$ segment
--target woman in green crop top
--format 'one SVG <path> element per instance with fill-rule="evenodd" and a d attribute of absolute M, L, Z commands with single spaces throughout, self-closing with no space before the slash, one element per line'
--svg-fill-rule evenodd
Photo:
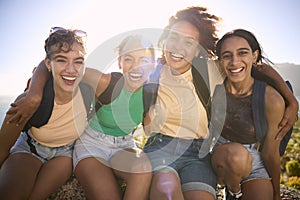
<path fill-rule="evenodd" d="M 124 194 L 124 199 L 147 199 L 152 176 L 151 171 L 151 166 L 146 157 L 140 150 L 136 149 L 133 137 L 133 133 L 136 128 L 143 121 L 143 84 L 147 79 L 154 66 L 154 51 L 150 42 L 145 42 L 145 38 L 141 36 L 136 35 L 125 38 L 118 47 L 119 58 L 118 63 L 123 72 L 122 74 L 116 72 L 109 74 L 110 76 L 107 87 L 99 90 L 103 92 L 96 93 L 97 98 L 96 109 L 96 113 L 91 119 L 88 126 L 80 139 L 76 142 L 73 155 L 74 173 L 83 187 L 88 198 L 93 199 L 100 196 L 103 198 L 121 199 L 115 176 L 126 181 L 126 190 Z M 98 86 L 104 87 L 99 82 Z M 98 73 L 92 73 L 93 77 Z"/>

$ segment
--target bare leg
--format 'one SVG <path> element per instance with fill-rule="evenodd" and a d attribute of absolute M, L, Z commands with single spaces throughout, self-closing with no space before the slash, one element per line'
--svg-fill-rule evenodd
<path fill-rule="evenodd" d="M 253 179 L 255 180 L 248 181 L 242 184 L 242 190 L 243 194 L 242 199 L 245 200 L 254 200 L 252 199 L 259 200 L 272 200 L 273 198 L 273 187 L 271 181 L 266 179 Z"/>
<path fill-rule="evenodd" d="M 42 166 L 42 162 L 35 157 L 29 154 L 25 153 L 15 153 L 7 158 L 7 159 L 3 164 L 0 171 L 0 199 L 28 199 L 31 192 L 34 186 L 37 175 L 41 166 Z M 13 187 L 13 192 L 11 191 Z"/>
<path fill-rule="evenodd" d="M 122 178 L 126 183 L 126 189 L 123 200 L 139 199 L 142 200 L 147 200 L 149 196 L 149 191 L 151 182 L 152 174 L 151 169 L 151 165 L 145 153 L 138 152 L 133 149 L 121 151 L 114 155 L 110 162 L 114 172 L 116 176 Z"/>
<path fill-rule="evenodd" d="M 72 171 L 72 159 L 69 157 L 64 156 L 60 156 L 53 159 L 47 162 L 43 165 L 42 166 L 37 177 L 35 185 L 31 195 L 29 199 L 33 200 L 38 199 L 45 199 L 54 192 L 61 186 L 70 178 Z"/>
<path fill-rule="evenodd" d="M 240 189 L 240 183 L 244 178 L 248 177 L 251 171 L 252 165 L 252 156 L 244 146 L 238 143 L 227 143 L 217 147 L 214 151 L 212 157 L 212 166 L 214 170 L 217 175 L 219 183 L 225 185 L 233 192 L 238 192 Z"/>
<path fill-rule="evenodd" d="M 154 175 L 152 179 L 151 187 L 150 192 L 150 199 L 153 200 L 158 200 L 156 199 L 163 200 L 182 200 L 184 199 L 181 188 L 181 184 L 177 176 L 174 172 L 168 171 L 164 172 L 159 172 Z"/>
<path fill-rule="evenodd" d="M 117 184 L 113 173 L 111 169 L 107 165 L 93 157 L 89 157 L 82 160 L 78 163 L 75 169 L 75 174 L 83 188 L 85 192 L 88 199 L 99 199 L 104 200 L 108 199 L 113 200 L 120 200 L 121 196 L 119 188 Z"/>
<path fill-rule="evenodd" d="M 187 200 L 214 200 L 214 196 L 208 192 L 200 190 L 193 190 L 185 192 L 184 193 L 184 199 Z"/>

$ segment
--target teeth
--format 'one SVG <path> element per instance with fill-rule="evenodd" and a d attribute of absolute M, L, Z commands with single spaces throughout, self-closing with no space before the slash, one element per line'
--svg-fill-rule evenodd
<path fill-rule="evenodd" d="M 140 73 L 129 73 L 129 75 L 133 78 L 141 78 L 142 76 L 142 74 Z"/>
<path fill-rule="evenodd" d="M 171 56 L 176 58 L 183 59 L 185 57 L 183 55 L 175 53 L 171 53 Z"/>
<path fill-rule="evenodd" d="M 62 76 L 63 79 L 67 80 L 72 81 L 76 80 L 76 77 L 72 77 Z"/>
<path fill-rule="evenodd" d="M 243 69 L 243 67 L 236 69 L 230 69 L 229 71 L 233 73 L 237 73 L 242 71 Z"/>

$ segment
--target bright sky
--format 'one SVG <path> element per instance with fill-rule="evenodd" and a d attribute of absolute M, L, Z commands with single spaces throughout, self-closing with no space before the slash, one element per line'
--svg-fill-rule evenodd
<path fill-rule="evenodd" d="M 26 84 L 27 79 L 31 76 L 32 69 L 43 59 L 45 55 L 43 47 L 44 41 L 48 36 L 50 28 L 54 26 L 60 26 L 68 28 L 78 28 L 84 30 L 88 33 L 87 42 L 88 54 L 104 42 L 119 34 L 136 29 L 149 28 L 162 28 L 167 25 L 169 17 L 177 11 L 190 6 L 199 5 L 207 7 L 211 13 L 223 18 L 220 35 L 235 28 L 242 28 L 247 29 L 256 35 L 269 59 L 276 63 L 281 63 L 286 62 L 300 64 L 299 48 L 300 40 L 299 38 L 300 34 L 299 24 L 300 14 L 299 10 L 300 6 L 300 1 L 296 0 L 254 0 L 250 1 L 232 0 L 153 0 L 146 1 L 142 0 L 107 0 L 109 1 L 94 0 L 0 0 L 0 23 L 1 31 L 0 43 L 2 46 L 0 50 L 1 61 L 0 68 L 0 95 L 7 94 L 17 94 L 22 92 Z"/>

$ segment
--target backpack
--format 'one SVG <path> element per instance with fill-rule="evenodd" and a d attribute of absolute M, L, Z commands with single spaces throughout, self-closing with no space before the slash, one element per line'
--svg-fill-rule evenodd
<path fill-rule="evenodd" d="M 253 117 L 256 135 L 256 137 L 259 141 L 263 140 L 267 132 L 267 121 L 264 101 L 265 103 L 265 91 L 267 83 L 259 81 L 256 80 L 254 84 L 252 99 L 252 103 Z M 288 142 L 291 137 L 292 131 L 293 131 L 293 127 L 292 127 L 281 140 L 279 150 L 280 156 L 284 156 L 283 155 L 286 149 Z M 286 83 L 293 93 L 293 91 L 292 86 L 289 81 L 286 81 Z"/>
<path fill-rule="evenodd" d="M 53 81 L 53 77 L 51 76 L 49 80 L 46 83 L 43 91 L 43 95 L 42 100 L 39 107 L 23 128 L 23 131 L 28 131 L 32 126 L 38 128 L 48 123 L 49 118 L 50 119 L 54 105 L 54 96 Z M 94 113 L 93 107 L 94 93 L 93 88 L 90 86 L 84 83 L 80 83 L 79 86 L 84 102 L 87 114 L 87 118 Z"/>

